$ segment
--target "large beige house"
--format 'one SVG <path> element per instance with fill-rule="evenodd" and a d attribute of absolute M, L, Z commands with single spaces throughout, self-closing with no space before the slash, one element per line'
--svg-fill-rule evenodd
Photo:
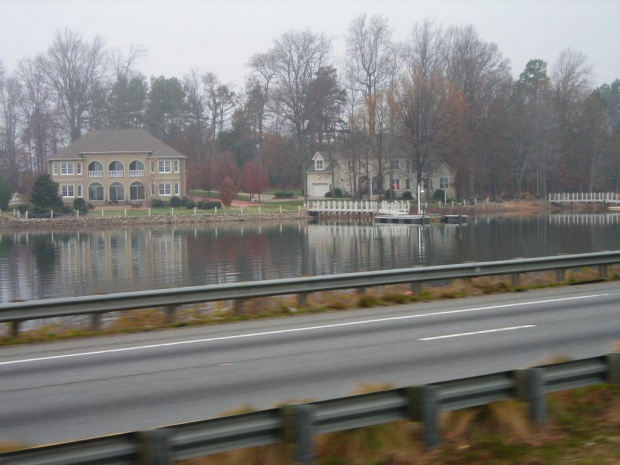
<path fill-rule="evenodd" d="M 332 180 L 335 188 L 340 188 L 343 192 L 352 193 L 354 178 L 357 182 L 357 189 L 361 195 L 367 195 L 372 191 L 373 196 L 381 194 L 392 185 L 396 196 L 400 196 L 406 191 L 410 191 L 415 198 L 417 194 L 417 188 L 415 171 L 410 160 L 399 158 L 392 159 L 388 167 L 384 168 L 384 179 L 380 179 L 375 175 L 371 181 L 361 172 L 354 173 L 347 168 L 347 161 L 342 159 L 336 154 L 332 157 L 333 165 L 327 157 L 317 151 L 312 160 L 312 164 L 306 171 L 306 180 L 309 197 L 323 198 L 332 188 Z M 454 198 L 455 194 L 452 175 L 449 166 L 442 162 L 428 177 L 424 176 L 425 182 L 421 188 L 430 197 L 438 189 L 445 190 L 445 198 Z"/>
<path fill-rule="evenodd" d="M 82 198 L 95 205 L 111 203 L 136 203 L 157 198 L 167 200 L 174 196 L 181 197 L 186 196 L 185 156 L 142 129 L 116 129 L 92 131 L 48 159 L 48 170 L 53 180 L 59 184 L 59 192 L 66 203 L 72 203 L 75 198 Z"/>

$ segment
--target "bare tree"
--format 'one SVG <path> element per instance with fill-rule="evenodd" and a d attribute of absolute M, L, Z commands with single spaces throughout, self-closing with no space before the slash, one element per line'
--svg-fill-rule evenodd
<path fill-rule="evenodd" d="M 92 100 L 93 91 L 105 75 L 106 59 L 103 39 L 98 36 L 93 39 L 92 43 L 87 43 L 78 32 L 67 29 L 63 31 L 57 31 L 54 42 L 43 59 L 42 64 L 47 79 L 56 92 L 59 104 L 67 124 L 68 133 L 72 142 L 81 137 L 86 115 L 90 107 Z"/>
<path fill-rule="evenodd" d="M 591 89 L 592 69 L 585 55 L 569 48 L 561 52 L 553 67 L 552 79 L 555 107 L 559 121 L 558 157 L 556 181 L 568 188 L 578 190 L 584 189 L 588 181 L 585 171 L 581 169 L 582 163 L 579 147 L 581 142 L 577 136 L 576 126 L 583 110 L 585 101 Z"/>
<path fill-rule="evenodd" d="M 185 130 L 187 138 L 190 161 L 198 166 L 202 166 L 205 144 L 207 117 L 206 110 L 207 110 L 205 90 L 202 77 L 200 73 L 197 69 L 193 68 L 183 79 L 183 86 L 186 94 L 187 108 L 186 122 L 187 126 Z"/>
<path fill-rule="evenodd" d="M 0 179 L 5 179 L 10 185 L 13 190 L 17 190 L 19 178 L 18 126 L 19 122 L 18 105 L 20 91 L 18 81 L 14 77 L 10 77 L 4 80 L 4 72 L 0 61 L 0 114 L 3 123 L 0 127 L 0 166 L 1 170 Z"/>
<path fill-rule="evenodd" d="M 424 174 L 428 177 L 433 166 L 433 157 L 441 151 L 442 134 L 450 116 L 450 92 L 454 91 L 445 77 L 444 73 L 446 64 L 445 60 L 446 46 L 445 37 L 440 28 L 435 28 L 428 20 L 415 25 L 411 35 L 403 49 L 405 69 L 396 86 L 395 99 L 406 138 L 408 150 L 409 168 L 415 170 L 417 186 L 422 184 Z"/>
<path fill-rule="evenodd" d="M 457 167 L 458 173 L 457 195 L 473 197 L 475 193 L 489 189 L 494 190 L 492 167 L 497 166 L 494 162 L 501 148 L 498 144 L 501 139 L 497 137 L 502 129 L 503 120 L 501 112 L 505 110 L 505 104 L 501 101 L 509 96 L 512 83 L 509 61 L 503 58 L 495 44 L 483 42 L 472 25 L 449 29 L 449 48 L 446 74 L 449 80 L 459 87 L 468 105 L 467 120 L 467 130 L 469 134 L 469 147 L 464 147 L 462 153 L 463 157 Z"/>
<path fill-rule="evenodd" d="M 128 81 L 135 73 L 135 67 L 138 62 L 146 58 L 147 54 L 147 48 L 141 45 L 131 44 L 127 54 L 124 54 L 120 48 L 117 48 L 111 51 L 108 56 L 108 68 L 113 71 L 117 80 L 122 78 Z"/>
<path fill-rule="evenodd" d="M 309 155 L 307 142 L 309 118 L 309 102 L 307 98 L 309 87 L 319 69 L 327 64 L 331 50 L 331 41 L 323 35 L 317 35 L 307 30 L 300 32 L 287 32 L 277 39 L 274 47 L 271 52 L 274 58 L 274 84 L 270 106 L 271 110 L 286 122 L 295 138 L 301 177 L 305 180 L 305 170 Z M 307 187 L 303 190 L 307 197 Z"/>
<path fill-rule="evenodd" d="M 236 105 L 236 96 L 229 86 L 222 84 L 214 73 L 208 72 L 202 78 L 205 91 L 205 104 L 208 112 L 210 124 L 210 132 L 212 144 L 212 153 L 214 154 L 218 151 L 217 146 L 217 137 L 223 130 L 225 125 L 230 118 L 231 114 Z"/>
<path fill-rule="evenodd" d="M 270 86 L 275 75 L 276 71 L 276 56 L 272 53 L 268 52 L 255 54 L 250 60 L 249 65 L 254 74 L 249 80 L 248 84 L 248 97 L 247 104 L 251 113 L 256 114 L 257 128 L 257 144 L 258 156 L 260 163 L 264 165 L 263 134 L 263 130 L 266 110 L 270 97 Z"/>
<path fill-rule="evenodd" d="M 378 184 L 372 190 L 382 191 L 382 181 L 384 177 L 384 172 L 388 167 L 384 151 L 385 127 L 382 123 L 386 119 L 380 119 L 380 114 L 386 109 L 381 107 L 387 104 L 388 94 L 392 89 L 398 66 L 396 48 L 391 39 L 391 31 L 385 18 L 378 16 L 374 16 L 368 19 L 366 15 L 361 15 L 351 23 L 346 40 L 347 47 L 346 73 L 348 82 L 352 87 L 351 91 L 362 94 L 363 115 L 358 113 L 363 123 L 366 136 L 367 147 L 363 163 L 364 170 L 367 178 L 371 183 L 375 171 Z"/>
<path fill-rule="evenodd" d="M 24 132 L 23 137 L 30 155 L 29 171 L 36 175 L 45 172 L 47 156 L 54 152 L 57 146 L 56 133 L 53 129 L 55 122 L 55 104 L 53 91 L 46 82 L 41 57 L 34 60 L 27 58 L 19 62 L 17 72 L 22 89 L 20 101 L 21 110 L 24 117 Z"/>

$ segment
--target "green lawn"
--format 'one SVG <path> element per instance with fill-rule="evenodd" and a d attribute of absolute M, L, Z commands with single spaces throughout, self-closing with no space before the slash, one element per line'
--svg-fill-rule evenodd
<path fill-rule="evenodd" d="M 253 214 L 286 213 L 297 213 L 304 202 L 297 201 L 285 201 L 282 202 L 245 207 L 241 207 L 233 206 L 229 208 L 224 207 L 218 208 L 217 213 Z M 88 216 L 93 217 L 103 216 L 104 217 L 131 217 L 148 216 L 150 211 L 146 208 L 138 209 L 126 208 L 128 209 L 109 209 L 103 210 L 99 209 L 89 212 Z M 188 209 L 184 207 L 174 208 L 174 216 L 185 215 L 211 215 L 216 214 L 214 209 L 205 210 L 197 209 L 195 214 L 193 209 Z M 150 216 L 168 216 L 172 215 L 172 208 L 151 208 Z"/>

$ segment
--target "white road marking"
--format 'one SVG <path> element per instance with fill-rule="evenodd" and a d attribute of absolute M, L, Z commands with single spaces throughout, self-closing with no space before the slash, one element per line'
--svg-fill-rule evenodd
<path fill-rule="evenodd" d="M 123 352 L 152 349 L 182 345 L 205 343 L 228 340 L 239 339 L 308 331 L 350 326 L 371 324 L 410 319 L 454 314 L 533 305 L 548 303 L 562 302 L 608 296 L 613 294 L 600 294 L 594 295 L 554 299 L 492 306 L 430 313 L 409 315 L 376 319 L 298 328 L 261 332 L 183 341 L 129 347 L 60 355 L 17 360 L 0 362 L 0 366 L 6 365 L 19 364 L 68 358 L 90 356 Z"/>
<path fill-rule="evenodd" d="M 521 326 L 510 327 L 497 329 L 483 330 L 470 332 L 453 334 L 448 335 L 438 336 L 417 339 L 420 341 L 428 341 L 440 339 L 452 338 L 466 336 L 483 334 L 514 330 L 537 327 L 534 325 L 523 325 Z"/>

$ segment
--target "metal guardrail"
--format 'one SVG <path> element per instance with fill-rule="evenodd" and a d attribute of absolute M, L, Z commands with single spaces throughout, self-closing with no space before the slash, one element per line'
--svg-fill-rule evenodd
<path fill-rule="evenodd" d="M 427 448 L 438 448 L 441 442 L 440 413 L 484 405 L 501 400 L 518 399 L 528 403 L 531 418 L 537 425 L 545 425 L 546 409 L 545 395 L 551 392 L 607 382 L 620 384 L 620 352 L 604 356 L 419 386 L 408 387 L 299 405 L 286 405 L 280 408 L 159 428 L 147 431 L 127 433 L 0 454 L 0 465 L 90 465 L 111 464 L 170 465 L 175 461 L 255 446 L 285 442 L 294 444 L 296 460 L 305 465 L 314 463 L 313 444 L 315 435 L 405 420 L 421 422 L 423 426 L 423 439 Z"/>
<path fill-rule="evenodd" d="M 175 308 L 181 305 L 204 302 L 235 300 L 239 302 L 251 298 L 296 294 L 300 305 L 304 306 L 307 294 L 315 292 L 356 288 L 362 290 L 370 286 L 410 283 L 416 293 L 421 282 L 498 275 L 512 275 L 513 285 L 519 286 L 519 273 L 556 270 L 560 281 L 564 280 L 564 269 L 598 266 L 601 277 L 607 277 L 607 266 L 620 263 L 620 251 L 605 252 L 473 263 L 388 270 L 251 282 L 231 283 L 180 288 L 131 292 L 7 303 L 0 304 L 0 322 L 14 322 L 13 333 L 17 334 L 21 321 L 55 317 L 105 313 L 126 310 L 159 307 L 166 308 L 171 320 Z"/>

